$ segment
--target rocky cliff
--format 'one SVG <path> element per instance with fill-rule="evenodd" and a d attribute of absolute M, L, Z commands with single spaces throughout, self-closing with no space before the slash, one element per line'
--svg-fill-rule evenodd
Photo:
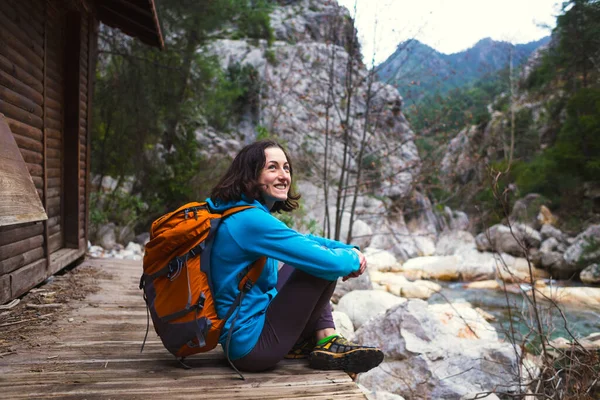
<path fill-rule="evenodd" d="M 346 240 L 355 187 L 359 187 L 353 223 L 352 241 L 361 245 L 387 249 L 402 259 L 433 253 L 438 223 L 427 199 L 414 189 L 420 169 L 420 159 L 414 141 L 415 136 L 402 112 L 402 98 L 394 87 L 375 81 L 362 63 L 351 18 L 347 10 L 333 2 L 301 0 L 284 2 L 275 8 L 270 17 L 276 40 L 270 46 L 266 41 L 225 39 L 214 41 L 208 51 L 218 56 L 223 68 L 252 65 L 260 83 L 255 105 L 247 107 L 243 120 L 228 133 L 199 128 L 196 135 L 201 147 L 208 152 L 220 151 L 232 155 L 241 147 L 267 132 L 287 146 L 295 164 L 298 191 L 303 195 L 304 214 L 296 225 L 310 226 L 318 232 L 328 230 L 324 220 L 327 209 L 330 216 L 330 226 L 334 226 L 338 184 L 344 164 L 346 172 L 343 187 L 348 189 L 343 204 L 341 240 Z M 356 185 L 358 170 L 362 168 L 360 183 Z"/>

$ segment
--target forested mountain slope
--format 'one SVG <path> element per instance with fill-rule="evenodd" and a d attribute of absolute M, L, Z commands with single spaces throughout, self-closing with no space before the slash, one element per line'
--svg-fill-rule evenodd
<path fill-rule="evenodd" d="M 451 54 L 444 54 L 414 39 L 399 44 L 396 51 L 386 60 L 381 64 L 377 66 L 377 73 L 381 81 L 394 85 L 400 92 L 407 104 L 419 103 L 425 96 L 437 94 L 443 95 L 452 90 L 462 87 L 487 75 L 491 75 L 507 67 L 510 61 L 516 66 L 523 63 L 535 49 L 549 42 L 549 36 L 539 40 L 524 44 L 513 45 L 507 42 L 493 40 L 489 38 L 482 39 L 470 48 L 463 51 Z"/>

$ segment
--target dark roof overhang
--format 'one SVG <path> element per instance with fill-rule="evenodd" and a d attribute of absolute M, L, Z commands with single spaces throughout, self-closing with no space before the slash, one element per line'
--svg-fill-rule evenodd
<path fill-rule="evenodd" d="M 154 1 L 155 0 L 96 0 L 96 6 L 100 21 L 109 26 L 119 29 L 128 35 L 137 38 L 148 45 L 164 49 L 164 43 Z"/>

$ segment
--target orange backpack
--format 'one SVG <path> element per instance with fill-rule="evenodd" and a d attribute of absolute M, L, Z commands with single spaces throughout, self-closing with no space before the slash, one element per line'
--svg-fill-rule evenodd
<path fill-rule="evenodd" d="M 212 293 L 212 285 L 210 267 L 210 255 L 215 234 L 221 221 L 225 218 L 253 206 L 239 206 L 226 210 L 223 214 L 212 212 L 206 202 L 201 203 L 193 202 L 159 218 L 153 222 L 150 233 L 150 241 L 146 244 L 140 288 L 144 290 L 144 297 L 156 331 L 167 350 L 177 357 L 184 367 L 183 359 L 190 355 L 211 350 L 217 345 L 224 325 L 261 274 L 266 260 L 263 256 L 247 267 L 239 283 L 240 292 L 232 306 L 223 318 L 218 318 Z"/>

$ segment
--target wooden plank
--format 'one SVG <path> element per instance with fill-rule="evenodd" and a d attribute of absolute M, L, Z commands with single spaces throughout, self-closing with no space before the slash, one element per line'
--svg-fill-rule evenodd
<path fill-rule="evenodd" d="M 43 176 L 43 168 L 40 164 L 25 163 L 26 166 L 28 171 L 31 176 L 36 176 L 40 177 Z"/>
<path fill-rule="evenodd" d="M 62 147 L 62 132 L 59 130 L 48 128 L 44 129 L 47 131 L 47 137 L 50 138 L 57 140 L 59 140 L 61 143 L 60 147 Z"/>
<path fill-rule="evenodd" d="M 85 249 L 61 249 L 51 254 L 49 269 L 49 273 L 53 274 L 61 270 L 72 263 L 81 258 L 85 255 Z"/>
<path fill-rule="evenodd" d="M 13 64 L 16 64 L 17 66 L 28 74 L 34 77 L 36 81 L 41 81 L 43 78 L 42 66 L 38 64 L 33 63 L 27 58 L 20 54 L 19 50 L 17 50 L 11 46 L 4 40 L 0 40 L 0 55 L 4 56 L 7 60 L 11 60 Z"/>
<path fill-rule="evenodd" d="M 43 35 L 43 27 L 44 21 L 43 12 L 43 8 L 41 8 L 39 2 L 29 0 L 29 1 L 10 0 L 11 7 L 13 7 L 20 17 L 25 19 L 24 23 L 28 23 L 38 34 Z"/>
<path fill-rule="evenodd" d="M 71 304 L 68 314 L 59 318 L 50 326 L 40 325 L 39 347 L 21 349 L 15 354 L 0 360 L 0 389 L 6 398 L 146 398 L 150 396 L 155 400 L 178 398 L 287 399 L 365 399 L 364 395 L 345 373 L 338 371 L 321 371 L 309 369 L 304 360 L 284 360 L 274 370 L 258 373 L 246 373 L 244 382 L 237 378 L 220 349 L 185 359 L 193 368 L 189 370 L 177 367 L 177 361 L 164 349 L 152 331 L 143 353 L 139 352 L 145 329 L 145 312 L 143 300 L 138 290 L 135 297 L 124 293 L 132 293 L 142 267 L 140 261 L 104 259 L 86 261 L 76 269 L 93 268 L 103 273 L 93 279 L 99 291 Z M 67 248 L 56 252 L 64 257 Z M 49 330 L 53 332 L 51 336 L 43 334 Z M 114 303 L 115 298 L 121 299 L 121 303 Z M 137 321 L 133 325 L 128 320 Z"/>
<path fill-rule="evenodd" d="M 60 158 L 51 158 L 47 157 L 46 160 L 47 168 L 51 168 L 60 169 L 62 163 Z"/>
<path fill-rule="evenodd" d="M 60 226 L 60 216 L 54 216 L 56 217 L 48 218 L 48 226 L 51 227 L 56 226 Z"/>
<path fill-rule="evenodd" d="M 19 269 L 10 274 L 11 280 L 11 296 L 14 298 L 19 296 L 43 281 L 47 277 L 46 272 L 46 267 L 47 263 L 46 259 L 42 259 Z"/>
<path fill-rule="evenodd" d="M 40 105 L 43 103 L 43 98 L 42 94 L 37 91 L 24 83 L 20 81 L 6 72 L 0 69 L 0 84 L 24 96 L 34 102 L 35 104 Z"/>
<path fill-rule="evenodd" d="M 49 176 L 48 183 L 48 187 L 61 187 L 61 179 L 60 177 L 56 178 L 50 178 Z"/>
<path fill-rule="evenodd" d="M 49 137 L 47 139 L 47 147 L 50 148 L 60 150 L 63 148 L 63 144 L 61 139 L 57 139 Z"/>
<path fill-rule="evenodd" d="M 28 98 L 4 86 L 0 85 L 0 95 L 3 99 L 3 100 L 8 102 L 15 106 L 20 108 L 38 117 L 42 117 L 43 113 L 42 107 L 34 102 Z"/>
<path fill-rule="evenodd" d="M 43 48 L 40 44 L 44 39 L 38 36 L 36 39 L 32 39 L 25 31 L 7 16 L 5 12 L 0 12 L 0 32 L 5 31 L 9 33 L 17 40 L 26 48 L 42 60 L 44 52 Z"/>
<path fill-rule="evenodd" d="M 27 111 L 8 102 L 3 99 L 0 99 L 0 113 L 3 113 L 7 117 L 32 126 L 36 128 L 41 129 L 43 125 L 42 119 L 38 116 Z"/>
<path fill-rule="evenodd" d="M 51 254 L 58 250 L 63 248 L 64 246 L 64 238 L 62 230 L 52 235 L 49 235 L 48 242 L 48 253 Z"/>
<path fill-rule="evenodd" d="M 17 255 L 8 259 L 0 261 L 0 275 L 9 273 L 18 269 L 26 265 L 34 262 L 44 258 L 45 254 L 45 251 L 43 247 L 39 247 L 24 252 Z"/>
<path fill-rule="evenodd" d="M 37 43 L 43 43 L 43 34 L 40 30 L 40 27 L 43 22 L 36 24 L 34 21 L 36 17 L 41 17 L 41 12 L 32 10 L 30 6 L 26 14 L 20 13 L 18 9 L 14 5 L 12 0 L 1 2 L 1 7 L 2 13 L 6 15 L 6 18 L 10 19 L 13 24 L 20 30 L 27 35 L 29 39 Z M 35 27 L 39 28 L 36 31 Z"/>
<path fill-rule="evenodd" d="M 24 136 L 17 134 L 13 130 L 13 136 L 19 148 L 22 150 L 24 149 L 36 152 L 42 154 L 43 152 L 43 147 L 42 143 L 34 139 Z"/>
<path fill-rule="evenodd" d="M 12 132 L 39 142 L 42 142 L 43 136 L 41 129 L 37 129 L 30 125 L 7 117 L 6 120 Z"/>
<path fill-rule="evenodd" d="M 38 223 L 28 223 L 30 224 L 14 225 L 10 226 L 0 227 L 0 246 L 3 246 L 7 244 L 12 243 L 35 236 L 41 234 L 43 230 L 42 224 Z"/>
<path fill-rule="evenodd" d="M 43 154 L 33 151 L 22 148 L 21 147 L 20 151 L 24 161 L 27 163 L 38 164 L 42 164 L 43 160 Z"/>
<path fill-rule="evenodd" d="M 7 244 L 0 247 L 0 261 L 2 261 L 13 257 L 28 251 L 42 246 L 44 240 L 42 235 L 36 235 L 36 236 L 28 238 Z"/>
<path fill-rule="evenodd" d="M 10 282 L 10 276 L 8 275 L 3 275 L 5 276 L 0 276 L 0 304 L 4 304 L 5 303 L 9 300 L 11 299 Z"/>

